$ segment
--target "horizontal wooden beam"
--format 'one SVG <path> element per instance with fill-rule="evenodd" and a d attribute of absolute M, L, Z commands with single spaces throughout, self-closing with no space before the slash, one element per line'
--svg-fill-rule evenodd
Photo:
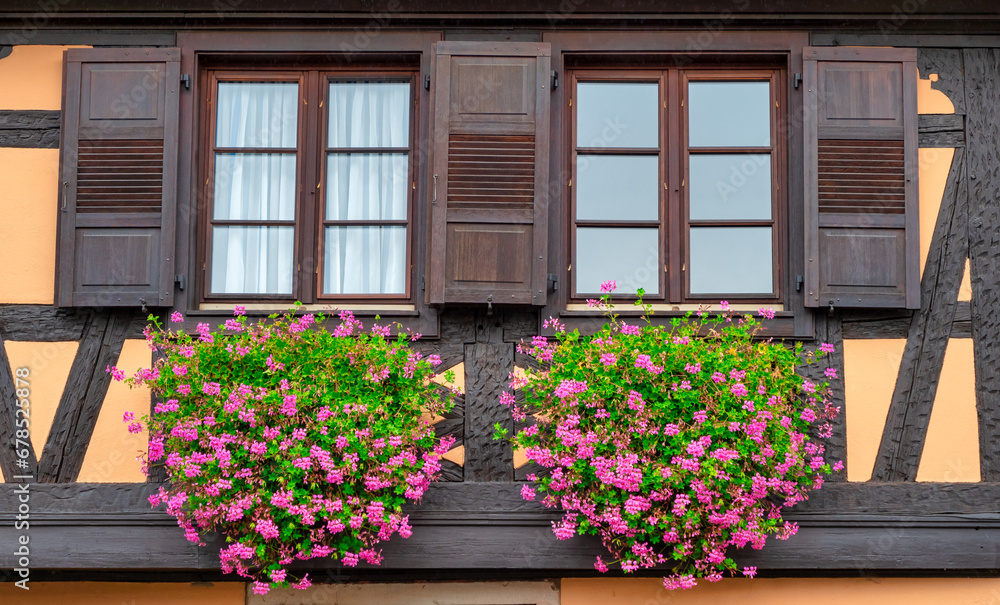
<path fill-rule="evenodd" d="M 82 338 L 83 330 L 87 319 L 93 312 L 89 309 L 59 309 L 49 305 L 15 304 L 0 304 L 0 333 L 4 340 L 15 341 L 49 342 L 78 341 Z M 135 311 L 126 333 L 128 339 L 144 339 L 143 330 L 147 324 L 146 320 L 147 314 Z"/>
<path fill-rule="evenodd" d="M 29 110 L 0 110 L 0 147 L 19 148 L 58 148 L 59 144 L 61 115 L 61 111 Z"/>
<path fill-rule="evenodd" d="M 1000 498 L 1000 484 L 902 484 L 841 483 L 827 485 L 786 516 L 801 525 L 798 535 L 787 541 L 771 541 L 763 551 L 737 553 L 738 562 L 779 574 L 785 572 L 827 573 L 920 571 L 954 569 L 988 572 L 996 567 L 1000 537 L 1000 516 L 995 507 Z M 385 548 L 384 571 L 426 570 L 455 577 L 490 569 L 511 571 L 552 570 L 562 574 L 588 573 L 602 548 L 597 539 L 584 536 L 561 542 L 552 536 L 550 525 L 559 513 L 522 500 L 518 483 L 441 483 L 431 486 L 420 505 L 411 507 L 410 514 L 415 534 L 408 540 L 393 539 Z M 212 571 L 218 568 L 219 538 L 210 538 L 205 548 L 186 541 L 170 515 L 150 509 L 146 499 L 159 487 L 153 484 L 54 484 L 29 486 L 31 569 L 143 571 L 164 570 Z M 18 494 L 14 484 L 1 484 L 0 495 L 0 543 L 14 544 L 22 531 L 14 528 Z M 16 567 L 13 554 L 0 550 L 0 569 Z M 337 565 L 326 561 L 303 565 L 303 569 L 329 570 Z"/>
<path fill-rule="evenodd" d="M 1000 36 L 989 34 L 942 33 L 934 34 L 918 33 L 846 32 L 817 32 L 812 34 L 811 40 L 812 46 L 880 46 L 903 47 L 960 48 L 987 48 L 1000 47 Z M 892 29 L 898 32 L 898 27 Z"/>
<path fill-rule="evenodd" d="M 918 119 L 918 130 L 919 148 L 952 148 L 965 146 L 964 116 L 957 114 L 919 114 Z"/>

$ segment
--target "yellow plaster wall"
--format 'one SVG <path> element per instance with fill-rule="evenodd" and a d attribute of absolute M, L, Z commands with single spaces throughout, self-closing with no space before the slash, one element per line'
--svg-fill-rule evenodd
<path fill-rule="evenodd" d="M 0 61 L 0 82 L 17 84 L 0 86 L 0 109 L 13 110 L 57 110 L 61 108 L 63 51 L 69 48 L 78 48 L 79 46 L 19 45 L 13 47 L 11 54 Z"/>
<path fill-rule="evenodd" d="M 0 603 L 15 605 L 204 605 L 243 605 L 245 601 L 245 584 L 237 582 L 187 584 L 183 583 L 37 582 L 31 581 L 27 584 L 31 589 L 26 591 L 17 587 L 11 582 L 0 583 Z"/>
<path fill-rule="evenodd" d="M 921 148 L 918 155 L 919 159 L 919 218 L 920 248 L 920 270 L 922 276 L 932 239 L 955 150 L 951 148 Z"/>
<path fill-rule="evenodd" d="M 0 303 L 53 304 L 54 289 L 59 150 L 53 149 L 0 148 L 0 260 Z"/>
<path fill-rule="evenodd" d="M 137 435 L 129 433 L 123 419 L 124 412 L 131 411 L 138 418 L 148 413 L 150 405 L 150 394 L 148 388 L 129 388 L 125 383 L 112 381 L 102 406 L 97 423 L 78 478 L 79 482 L 145 482 L 146 478 L 136 457 L 146 450 L 149 436 L 145 430 Z M 152 361 L 152 353 L 144 340 L 126 340 L 116 366 L 130 376 L 141 367 L 149 367 Z"/>
<path fill-rule="evenodd" d="M 40 457 L 45 444 L 78 347 L 77 342 L 25 342 L 5 341 L 4 345 L 12 370 L 23 367 L 29 368 L 29 402 L 30 438 L 36 457 Z"/>
<path fill-rule="evenodd" d="M 767 579 L 725 579 L 715 584 L 701 583 L 691 590 L 671 592 L 664 589 L 659 579 L 597 579 L 563 579 L 561 583 L 561 605 L 734 605 L 778 605 L 808 603 L 812 605 L 881 605 L 903 603 L 910 605 L 949 605 L 980 604 L 1000 602 L 1000 578 L 837 578 Z"/>
<path fill-rule="evenodd" d="M 976 482 L 981 480 L 979 458 L 978 423 L 975 402 L 975 383 L 973 349 L 973 340 L 954 338 L 948 343 L 917 477 L 917 481 Z"/>

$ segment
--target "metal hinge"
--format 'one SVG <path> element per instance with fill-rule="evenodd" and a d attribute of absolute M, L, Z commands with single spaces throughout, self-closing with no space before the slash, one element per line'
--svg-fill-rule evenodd
<path fill-rule="evenodd" d="M 180 77 L 180 81 L 184 87 L 184 88 L 190 90 L 191 78 L 189 74 L 182 74 Z"/>
<path fill-rule="evenodd" d="M 431 76 L 428 74 L 424 76 L 424 78 L 423 85 L 425 90 L 430 90 Z"/>
<path fill-rule="evenodd" d="M 179 290 L 183 291 L 185 289 L 186 281 L 186 276 L 182 274 L 177 274 L 179 275 L 175 275 L 175 282 L 178 286 Z"/>
<path fill-rule="evenodd" d="M 556 292 L 558 289 L 558 275 L 550 273 L 546 275 L 550 288 L 552 292 Z"/>
<path fill-rule="evenodd" d="M 426 289 L 425 278 L 424 276 L 421 276 L 421 290 L 423 291 Z"/>
<path fill-rule="evenodd" d="M 800 73 L 795 73 L 793 77 L 793 85 L 794 89 L 798 90 L 800 86 L 802 81 L 802 74 Z"/>
<path fill-rule="evenodd" d="M 804 281 L 802 275 L 797 275 L 796 278 L 796 291 L 799 292 L 801 291 L 803 286 Z"/>
<path fill-rule="evenodd" d="M 559 80 L 558 73 L 557 71 L 553 70 L 551 74 L 552 80 L 552 89 L 553 91 L 558 88 L 559 84 Z"/>

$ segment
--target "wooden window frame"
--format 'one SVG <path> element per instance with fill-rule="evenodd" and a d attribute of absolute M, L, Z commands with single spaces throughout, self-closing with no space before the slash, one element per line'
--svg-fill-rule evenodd
<path fill-rule="evenodd" d="M 784 272 L 776 283 L 782 294 L 783 307 L 776 311 L 776 318 L 767 322 L 766 336 L 810 340 L 815 338 L 816 316 L 804 306 L 804 293 L 796 278 L 805 274 L 803 178 L 799 160 L 804 152 L 802 87 L 795 89 L 793 78 L 803 69 L 803 48 L 808 46 L 809 36 L 801 32 L 777 31 L 713 31 L 710 44 L 706 44 L 686 31 L 633 30 L 625 37 L 619 31 L 569 31 L 543 32 L 542 39 L 552 44 L 552 67 L 567 83 L 554 90 L 553 103 L 552 138 L 562 143 L 552 147 L 551 164 L 553 203 L 550 208 L 549 271 L 551 275 L 549 299 L 539 318 L 558 317 L 569 330 L 578 329 L 585 334 L 593 333 L 604 324 L 604 316 L 572 299 L 572 287 L 568 280 L 571 261 L 569 246 L 565 243 L 570 231 L 571 193 L 569 189 L 571 159 L 569 106 L 569 71 L 590 68 L 698 69 L 704 66 L 781 69 L 779 120 L 777 138 L 785 143 L 782 180 L 785 201 L 784 232 L 774 238 L 784 257 Z M 699 305 L 655 301 L 655 314 L 649 319 L 656 324 L 665 324 Z M 622 317 L 638 317 L 643 313 L 625 298 L 615 311 Z M 731 305 L 739 311 L 755 313 L 757 308 L 772 305 L 733 300 Z M 539 334 L 551 335 L 554 329 L 540 325 Z"/>
<path fill-rule="evenodd" d="M 576 231 L 579 226 L 658 228 L 659 264 L 665 269 L 658 272 L 658 293 L 643 296 L 647 302 L 692 305 L 717 303 L 719 299 L 765 305 L 783 305 L 783 288 L 786 224 L 786 188 L 781 187 L 786 168 L 786 146 L 778 135 L 785 129 L 777 105 L 782 97 L 783 67 L 741 67 L 702 65 L 689 68 L 668 68 L 660 70 L 611 66 L 567 70 L 571 99 L 575 100 L 579 82 L 657 82 L 659 88 L 658 125 L 658 148 L 581 148 L 576 139 L 577 104 L 567 103 L 568 164 L 566 169 L 571 175 L 567 205 L 569 229 L 566 238 L 570 263 L 565 278 L 572 289 L 567 304 L 582 304 L 596 293 L 580 293 L 576 287 Z M 772 293 L 722 293 L 710 295 L 691 295 L 688 266 L 690 259 L 690 230 L 691 226 L 766 226 L 772 229 Z M 771 178 L 771 218 L 767 220 L 709 220 L 693 222 L 690 218 L 689 158 L 692 153 L 766 153 L 772 157 Z M 694 81 L 768 81 L 770 91 L 769 107 L 771 144 L 767 147 L 691 147 L 688 142 L 688 83 Z M 658 170 L 662 187 L 658 186 L 658 219 L 645 221 L 580 220 L 576 217 L 578 184 L 576 154 L 654 155 L 658 156 Z M 612 298 L 625 301 L 636 299 L 633 292 L 617 292 Z"/>
<path fill-rule="evenodd" d="M 342 67 L 288 68 L 282 65 L 239 67 L 213 67 L 202 71 L 203 85 L 207 95 L 206 102 L 199 104 L 202 123 L 207 125 L 199 134 L 203 139 L 202 148 L 206 150 L 199 169 L 204 189 L 198 236 L 199 294 L 201 303 L 257 303 L 270 301 L 289 304 L 300 301 L 306 304 L 337 303 L 376 304 L 380 302 L 404 303 L 413 301 L 412 276 L 414 264 L 413 239 L 414 172 L 415 138 L 418 117 L 416 107 L 418 70 L 414 68 L 390 67 L 375 69 L 367 65 Z M 409 144 L 407 148 L 407 210 L 405 221 L 351 221 L 366 226 L 385 223 L 402 224 L 407 228 L 404 294 L 359 294 L 331 295 L 322 293 L 325 229 L 328 224 L 340 224 L 346 221 L 326 221 L 326 158 L 333 148 L 328 147 L 326 136 L 329 120 L 329 83 L 337 81 L 374 80 L 408 82 L 410 91 Z M 294 220 L 244 221 L 220 220 L 213 218 L 214 190 L 214 156 L 220 150 L 215 145 L 218 85 L 223 82 L 297 82 L 301 102 L 297 113 L 296 158 L 296 204 Z M 211 251 L 212 226 L 219 224 L 276 225 L 294 226 L 293 281 L 291 294 L 212 293 L 210 289 L 212 264 Z M 239 152 L 274 153 L 274 149 L 238 148 Z M 369 153 L 371 148 L 357 148 Z"/>
<path fill-rule="evenodd" d="M 408 209 L 408 296 L 388 298 L 362 296 L 317 299 L 303 309 L 335 315 L 334 309 L 349 309 L 367 324 L 378 318 L 380 323 L 402 331 L 410 330 L 434 339 L 440 334 L 440 310 L 426 304 L 423 294 L 424 267 L 427 250 L 428 186 L 423 175 L 428 174 L 429 156 L 424 142 L 430 138 L 429 91 L 419 85 L 431 71 L 433 43 L 442 39 L 441 31 L 384 31 L 361 44 L 354 30 L 316 32 L 206 32 L 178 32 L 176 41 L 181 53 L 181 73 L 190 75 L 190 90 L 183 85 L 180 100 L 178 227 L 176 233 L 177 294 L 170 311 L 181 312 L 185 318 L 183 330 L 193 330 L 198 323 L 219 324 L 231 317 L 234 306 L 245 306 L 249 316 L 263 317 L 290 308 L 291 297 L 249 300 L 245 297 L 207 300 L 203 296 L 205 282 L 201 281 L 201 248 L 207 240 L 203 232 L 209 200 L 205 197 L 203 164 L 206 160 L 204 111 L 197 104 L 205 97 L 207 70 L 225 68 L 258 70 L 271 64 L 286 71 L 312 70 L 342 73 L 377 72 L 381 75 L 402 71 L 412 75 L 410 160 L 410 181 Z M 316 237 L 321 227 L 316 204 L 315 229 L 307 230 Z M 314 295 L 319 283 L 308 279 L 310 297 Z M 319 123 L 309 130 L 319 138 Z"/>

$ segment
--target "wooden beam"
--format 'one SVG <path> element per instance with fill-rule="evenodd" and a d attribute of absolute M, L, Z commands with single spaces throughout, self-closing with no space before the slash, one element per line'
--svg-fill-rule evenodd
<path fill-rule="evenodd" d="M 787 571 L 837 573 L 963 570 L 987 573 L 995 569 L 996 544 L 1000 539 L 1000 516 L 995 509 L 1000 497 L 1000 484 L 837 483 L 824 486 L 806 502 L 788 511 L 787 518 L 801 524 L 799 534 L 787 541 L 770 540 L 762 552 L 735 552 L 738 562 L 777 573 Z M 392 539 L 385 547 L 386 563 L 371 572 L 378 574 L 409 569 L 432 570 L 455 579 L 492 569 L 514 574 L 530 570 L 550 570 L 572 575 L 591 572 L 594 557 L 604 550 L 597 539 L 590 537 L 559 541 L 552 536 L 550 524 L 560 513 L 521 499 L 517 483 L 438 483 L 431 486 L 420 504 L 406 507 L 415 531 L 409 540 Z M 40 484 L 31 486 L 32 570 L 198 571 L 218 569 L 217 553 L 222 540 L 213 538 L 200 548 L 186 541 L 173 518 L 161 511 L 152 511 L 146 499 L 159 486 L 151 484 Z M 0 485 L 0 542 L 16 543 L 18 532 L 11 523 L 18 503 L 14 485 Z M 312 561 L 301 568 L 354 573 L 328 561 Z M 0 552 L 0 568 L 14 568 L 13 550 Z"/>
<path fill-rule="evenodd" d="M 964 122 L 964 116 L 959 114 L 918 114 L 918 124 L 919 148 L 941 148 L 964 147 L 965 143 Z"/>
<path fill-rule="evenodd" d="M 55 149 L 59 147 L 61 111 L 25 110 L 0 110 L 0 147 L 27 148 L 44 148 Z"/>
<path fill-rule="evenodd" d="M 913 317 L 872 476 L 874 481 L 915 481 L 926 436 L 944 356 L 956 310 L 958 294 L 968 252 L 967 229 L 968 200 L 965 184 L 965 150 L 957 149 L 954 156 L 921 282 L 921 307 Z"/>
<path fill-rule="evenodd" d="M 117 31 L 106 29 L 97 30 L 91 29 L 47 29 L 43 27 L 11 28 L 0 27 L 0 45 L 51 45 L 84 44 L 95 46 L 158 47 L 170 47 L 175 45 L 176 36 L 174 32 L 136 29 L 132 30 L 126 29 Z M 35 17 L 40 14 L 37 5 L 28 12 Z"/>
<path fill-rule="evenodd" d="M 954 106 L 955 114 L 964 116 L 966 112 L 965 83 L 962 52 L 959 48 L 919 48 L 917 61 L 920 78 L 929 79 L 931 74 L 937 74 L 937 80 L 931 82 L 931 88 L 945 94 Z"/>
<path fill-rule="evenodd" d="M 988 34 L 942 33 L 935 34 L 917 33 L 849 32 L 841 31 L 837 32 L 817 32 L 812 34 L 811 41 L 812 46 L 880 46 L 903 47 L 923 47 L 948 49 L 1000 47 L 1000 36 Z"/>
<path fill-rule="evenodd" d="M 965 49 L 963 53 L 966 81 L 968 139 L 967 144 L 968 161 L 967 174 L 969 209 L 968 231 L 972 294 L 971 317 L 976 383 L 976 401 L 979 420 L 980 466 L 982 479 L 992 481 L 1000 479 L 1000 364 L 1000 288 L 997 281 L 1000 274 L 1000 246 L 997 241 L 1000 230 L 1000 164 L 997 160 L 997 149 L 1000 144 L 1000 125 L 996 117 L 1000 108 L 1000 49 Z"/>
<path fill-rule="evenodd" d="M 18 466 L 16 431 L 18 429 L 16 412 L 19 408 L 19 399 L 16 395 L 17 388 L 14 379 L 13 371 L 4 344 L 3 334 L 0 330 L 0 469 L 3 473 L 5 480 L 12 483 L 20 482 L 13 477 L 20 475 L 35 477 L 37 472 L 37 462 L 33 448 L 29 444 L 28 455 L 24 460 L 25 467 Z M 29 423 L 33 420 L 28 409 Z M 29 389 L 33 379 L 29 376 Z"/>
<path fill-rule="evenodd" d="M 493 439 L 494 424 L 499 423 L 510 430 L 514 427 L 510 410 L 500 403 L 499 396 L 506 387 L 509 374 L 513 371 L 514 345 L 504 341 L 504 330 L 503 312 L 497 311 L 489 317 L 485 311 L 479 311 L 475 320 L 476 338 L 474 343 L 465 345 L 466 392 L 465 397 L 465 480 L 474 482 L 491 481 L 511 481 L 513 477 L 513 454 L 509 442 Z"/>
<path fill-rule="evenodd" d="M 840 409 L 839 415 L 830 422 L 833 428 L 832 436 L 822 440 L 825 446 L 824 458 L 832 463 L 839 460 L 844 462 L 845 468 L 847 464 L 847 445 L 846 413 L 844 381 L 843 333 L 839 314 L 832 317 L 817 315 L 815 324 L 816 341 L 806 346 L 810 349 L 816 351 L 820 343 L 828 343 L 834 345 L 834 352 L 820 361 L 805 367 L 806 376 L 814 382 L 819 383 L 829 380 L 831 387 L 830 401 L 832 405 Z M 828 481 L 835 482 L 846 481 L 846 469 L 832 474 Z M 830 380 L 825 377 L 824 372 L 828 367 L 836 370 L 838 379 Z"/>
<path fill-rule="evenodd" d="M 18 304 L 0 304 L 0 334 L 4 339 L 13 341 L 48 342 L 77 341 L 81 340 L 84 326 L 91 313 L 89 309 L 60 309 L 50 305 Z M 130 339 L 144 339 L 143 330 L 146 325 L 146 314 L 135 311 L 127 330 L 126 337 Z"/>
<path fill-rule="evenodd" d="M 53 422 L 47 441 L 38 465 L 38 482 L 74 482 L 79 473 L 111 379 L 105 367 L 117 364 L 132 317 L 130 311 L 97 312 L 88 320 Z"/>

